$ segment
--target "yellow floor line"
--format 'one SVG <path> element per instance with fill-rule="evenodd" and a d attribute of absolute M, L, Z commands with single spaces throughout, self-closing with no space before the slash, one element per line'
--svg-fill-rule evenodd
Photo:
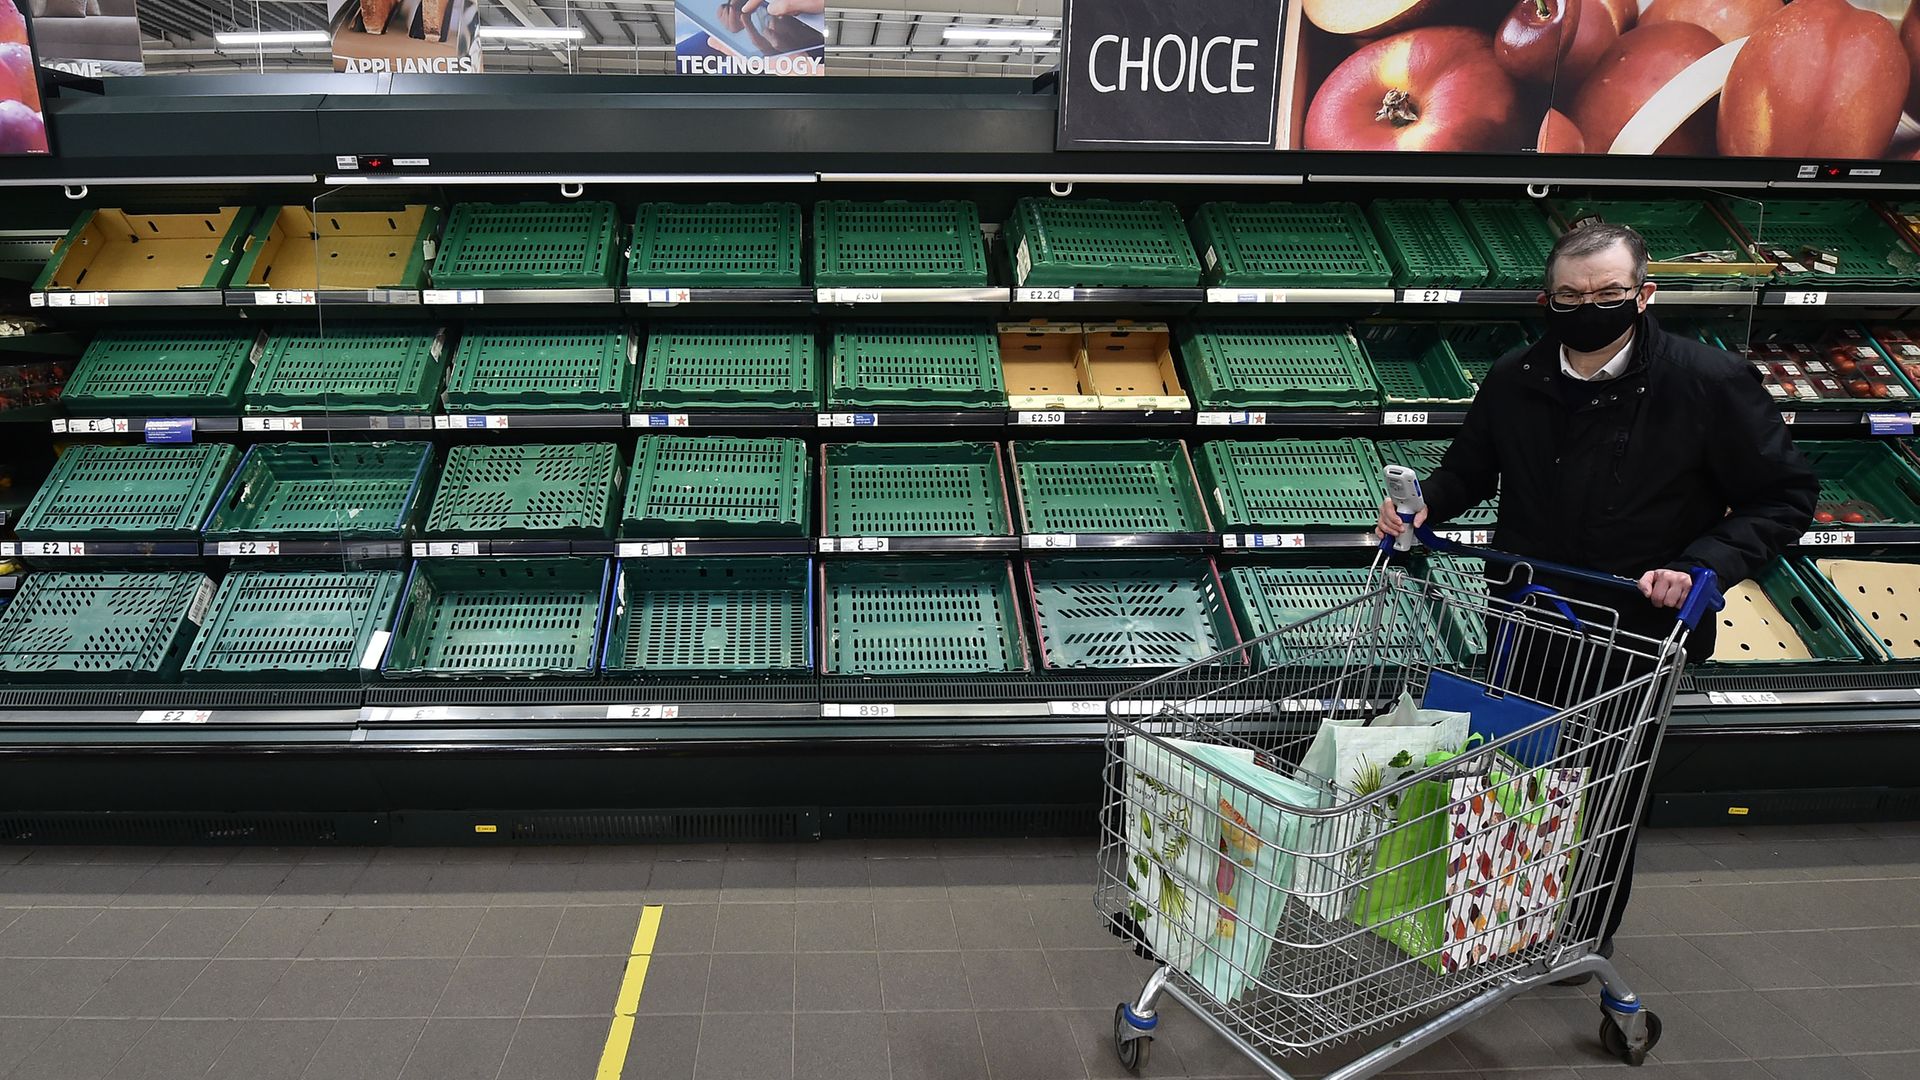
<path fill-rule="evenodd" d="M 596 1075 L 596 1080 L 620 1080 L 628 1054 L 638 1006 L 663 914 L 663 906 L 651 905 L 643 909 L 616 1001 L 615 1012 Z"/>

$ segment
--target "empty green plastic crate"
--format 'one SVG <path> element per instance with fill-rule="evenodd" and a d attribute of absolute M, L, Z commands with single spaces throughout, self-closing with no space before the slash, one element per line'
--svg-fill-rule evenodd
<path fill-rule="evenodd" d="M 1920 254 L 1870 202 L 1858 199 L 1768 199 L 1764 203 L 1745 199 L 1723 199 L 1721 205 L 1765 254 L 1772 248 L 1784 249 L 1807 269 L 1803 273 L 1781 269 L 1776 280 L 1789 283 L 1820 283 L 1827 286 L 1880 285 L 1908 282 L 1920 275 Z M 1835 274 L 1814 271 L 1804 254 L 1809 250 L 1828 252 L 1839 258 Z"/>
<path fill-rule="evenodd" d="M 1203 205 L 1194 217 L 1194 233 L 1205 263 L 1206 282 L 1221 286 L 1269 286 L 1382 288 L 1392 285 L 1393 270 L 1359 206 L 1350 202 L 1260 204 L 1217 202 Z"/>
<path fill-rule="evenodd" d="M 1544 211 L 1535 202 L 1524 199 L 1462 199 L 1455 204 L 1463 223 L 1486 257 L 1489 268 L 1487 287 L 1509 289 L 1542 289 L 1545 285 L 1546 257 L 1556 240 L 1558 233 Z"/>
<path fill-rule="evenodd" d="M 1358 330 L 1361 345 L 1368 358 L 1387 407 L 1466 406 L 1475 395 L 1475 387 L 1445 337 L 1432 325 L 1412 323 L 1367 324 Z"/>
<path fill-rule="evenodd" d="M 1739 242 L 1707 201 L 1692 199 L 1627 200 L 1563 199 L 1551 202 L 1554 212 L 1570 227 L 1592 216 L 1602 221 L 1630 226 L 1646 240 L 1650 263 L 1670 263 L 1689 255 L 1704 253 L 1731 253 L 1731 261 L 1749 261 Z"/>
<path fill-rule="evenodd" d="M 1006 407 L 1007 402 L 997 338 L 990 323 L 862 322 L 840 324 L 834 330 L 828 403 L 832 406 L 857 407 L 918 406 L 967 408 Z"/>
<path fill-rule="evenodd" d="M 246 411 L 253 413 L 374 412 L 421 413 L 432 410 L 442 376 L 441 335 L 430 328 L 399 325 L 328 326 L 304 330 L 284 326 L 271 334 L 246 391 Z"/>
<path fill-rule="evenodd" d="M 1450 444 L 1448 440 L 1425 439 L 1421 440 L 1381 440 L 1376 447 L 1383 464 L 1398 464 L 1412 469 L 1423 480 L 1441 467 L 1447 449 Z M 1498 499 L 1497 493 L 1493 498 L 1467 510 L 1442 524 L 1446 527 L 1462 527 L 1476 529 L 1491 527 L 1497 519 Z"/>
<path fill-rule="evenodd" d="M 611 675 L 792 672 L 809 670 L 813 667 L 812 562 L 805 558 L 751 557 L 747 558 L 685 558 L 622 563 L 615 574 L 612 617 L 603 667 Z"/>
<path fill-rule="evenodd" d="M 94 338 L 76 365 L 60 396 L 66 413 L 82 416 L 133 415 L 216 415 L 236 413 L 241 403 L 256 339 L 254 330 L 237 327 L 123 330 L 103 332 Z"/>
<path fill-rule="evenodd" d="M 1004 241 L 1012 255 L 1016 284 L 1025 286 L 1122 287 L 1146 286 L 1189 287 L 1199 284 L 1200 270 L 1194 248 L 1178 209 L 1167 201 L 1124 202 L 1101 199 L 1020 198 L 1007 225 Z"/>
<path fill-rule="evenodd" d="M 820 567 L 822 602 L 821 661 L 823 674 L 849 676 L 916 675 L 969 675 L 1028 671 L 1031 665 L 1015 596 L 1011 566 L 1004 560 L 934 558 L 827 562 Z"/>
<path fill-rule="evenodd" d="M 714 202 L 698 204 L 642 203 L 637 212 L 626 284 L 639 287 L 792 287 L 802 285 L 802 213 L 793 203 L 738 204 Z"/>
<path fill-rule="evenodd" d="M 1858 662 L 1865 657 L 1832 612 L 1823 605 L 1815 589 L 1789 561 L 1775 557 L 1756 579 L 1741 583 L 1727 599 L 1727 606 L 1715 616 L 1720 622 L 1712 663 L 1721 664 L 1759 663 L 1801 665 L 1838 662 Z M 1762 604 L 1757 611 L 1751 594 L 1756 590 L 1773 606 L 1784 626 L 1777 625 Z M 1785 655 L 1794 642 L 1804 646 L 1807 658 Z M 1820 585 L 1830 596 L 1836 593 L 1830 581 L 1820 578 Z M 1808 566 L 1806 572 L 1819 579 L 1819 571 Z"/>
<path fill-rule="evenodd" d="M 1196 406 L 1203 409 L 1284 408 L 1291 407 L 1360 408 L 1380 405 L 1380 396 L 1371 367 L 1351 333 L 1344 326 L 1297 322 L 1204 320 L 1185 324 L 1179 332 L 1179 346 Z"/>
<path fill-rule="evenodd" d="M 213 582 L 203 574 L 187 572 L 127 573 L 48 573 L 31 574 L 0 614 L 0 675 L 15 681 L 67 680 L 162 681 L 174 678 L 213 595 Z"/>
<path fill-rule="evenodd" d="M 1796 440 L 1796 444 L 1816 473 L 1820 488 L 1816 511 L 1833 514 L 1834 524 L 1843 528 L 1850 524 L 1881 524 L 1920 525 L 1920 473 L 1890 446 L 1872 440 Z M 1848 522 L 1848 513 L 1858 513 L 1865 522 Z"/>
<path fill-rule="evenodd" d="M 517 204 L 463 203 L 453 208 L 430 277 L 438 288 L 582 288 L 614 286 L 618 272 L 618 211 L 611 201 L 578 201 L 562 204 L 521 203 Z"/>
<path fill-rule="evenodd" d="M 383 650 L 374 641 L 391 627 L 405 577 L 399 570 L 360 571 L 243 571 L 230 573 L 221 583 L 206 621 L 182 668 L 187 680 L 346 680 L 377 667 Z"/>
<path fill-rule="evenodd" d="M 1476 388 L 1483 383 L 1495 362 L 1509 353 L 1529 345 L 1531 339 L 1525 327 L 1515 322 L 1464 322 L 1438 324 L 1439 331 L 1453 350 L 1456 358 Z"/>
<path fill-rule="evenodd" d="M 421 502 L 434 450 L 430 443 L 342 442 L 334 443 L 262 443 L 249 447 L 204 528 L 208 541 L 252 539 L 399 539 L 408 535 Z"/>
<path fill-rule="evenodd" d="M 1379 504 L 1386 498 L 1381 462 L 1370 441 L 1358 438 L 1249 441 L 1217 441 L 1206 443 L 1196 464 L 1203 490 L 1211 493 L 1214 522 L 1223 530 L 1247 527 L 1370 528 L 1377 522 Z"/>
<path fill-rule="evenodd" d="M 972 202 L 954 200 L 934 202 L 825 200 L 816 204 L 814 212 L 814 284 L 822 287 L 873 285 L 907 287 L 984 287 L 990 282 L 978 209 Z"/>
<path fill-rule="evenodd" d="M 1008 499 L 1003 478 L 1000 449 L 996 443 L 829 444 L 823 447 L 824 535 L 834 537 L 961 536 L 1004 536 L 1010 533 Z"/>
<path fill-rule="evenodd" d="M 810 524 L 810 483 L 805 442 L 791 438 L 643 436 L 638 441 L 621 524 L 621 536 L 700 538 L 743 536 L 807 536 Z"/>
<path fill-rule="evenodd" d="M 619 411 L 625 409 L 631 394 L 634 355 L 626 329 L 615 323 L 547 323 L 469 324 L 465 328 L 449 369 L 444 396 L 448 411 L 482 413 L 573 410 L 586 411 Z"/>
<path fill-rule="evenodd" d="M 1256 667 L 1302 666 L 1341 667 L 1367 663 L 1401 665 L 1440 663 L 1450 659 L 1428 606 L 1402 589 L 1385 593 L 1386 611 L 1378 611 L 1371 569 L 1363 568 L 1322 568 L 1261 565 L 1237 567 L 1228 572 L 1228 592 L 1238 623 L 1252 650 Z M 1370 629 L 1377 613 L 1381 618 L 1379 630 Z M 1358 638 L 1358 651 L 1349 652 Z"/>
<path fill-rule="evenodd" d="M 1490 604 L 1483 560 L 1453 556 L 1429 554 L 1424 561 L 1422 576 L 1436 588 L 1427 591 L 1428 610 L 1446 645 L 1456 662 L 1466 664 L 1485 654 L 1487 646 L 1487 621 L 1482 613 Z"/>
<path fill-rule="evenodd" d="M 1022 531 L 1030 534 L 1208 532 L 1210 519 L 1196 489 L 1192 465 L 1184 443 L 1176 440 L 1141 440 L 1133 441 L 1029 441 L 1012 443 L 1011 452 L 1018 486 Z"/>
<path fill-rule="evenodd" d="M 1090 561 L 1080 557 L 1032 559 L 1026 568 L 1041 663 L 1045 669 L 1169 669 L 1195 663 L 1240 643 L 1217 570 L 1210 559 L 1181 556 L 1131 556 Z"/>
<path fill-rule="evenodd" d="M 607 560 L 574 558 L 465 558 L 416 561 L 410 574 L 383 672 L 388 678 L 467 677 L 588 676 L 597 670 L 609 567 Z"/>
<path fill-rule="evenodd" d="M 429 536 L 522 537 L 609 537 L 621 495 L 621 460 L 619 448 L 613 443 L 564 444 L 464 445 L 450 449 L 424 530 Z"/>
<path fill-rule="evenodd" d="M 1491 272 L 1484 255 L 1454 208 L 1442 199 L 1379 199 L 1370 204 L 1368 212 L 1394 273 L 1394 285 L 1472 288 L 1484 284 Z"/>
<path fill-rule="evenodd" d="M 635 392 L 635 406 L 640 409 L 719 408 L 773 408 L 816 409 L 820 404 L 817 346 L 810 327 L 802 324 L 655 324 L 650 331 Z"/>
<path fill-rule="evenodd" d="M 65 450 L 17 523 L 17 533 L 23 539 L 196 539 L 238 454 L 232 445 L 208 443 L 185 446 L 136 445 L 132 446 L 78 445 Z"/>

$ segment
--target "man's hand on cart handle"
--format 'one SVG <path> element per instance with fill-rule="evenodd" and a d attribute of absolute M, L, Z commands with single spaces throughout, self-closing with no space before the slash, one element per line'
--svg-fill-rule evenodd
<path fill-rule="evenodd" d="M 1657 569 L 1646 572 L 1638 580 L 1639 591 L 1657 607 L 1678 609 L 1683 606 L 1693 586 L 1694 580 L 1688 573 L 1667 569 Z"/>
<path fill-rule="evenodd" d="M 1379 513 L 1379 520 L 1375 532 L 1376 538 L 1398 537 L 1409 528 L 1408 523 L 1401 518 L 1391 497 L 1382 502 Z M 1425 525 L 1427 518 L 1427 510 L 1423 508 L 1414 515 L 1412 526 L 1417 528 Z"/>

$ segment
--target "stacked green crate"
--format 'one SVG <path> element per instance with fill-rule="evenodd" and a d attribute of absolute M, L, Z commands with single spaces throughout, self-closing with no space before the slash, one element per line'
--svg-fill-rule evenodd
<path fill-rule="evenodd" d="M 622 411 L 629 403 L 633 374 L 634 347 L 625 329 L 617 324 L 487 323 L 467 325 L 450 365 L 443 399 L 452 412 L 503 413 L 530 411 Z"/>
<path fill-rule="evenodd" d="M 814 284 L 818 286 L 984 287 L 990 282 L 978 208 L 971 202 L 954 200 L 938 202 L 824 200 L 816 204 L 814 215 Z"/>
<path fill-rule="evenodd" d="M 831 537 L 1004 536 L 1010 533 L 1010 519 L 999 446 L 993 443 L 831 444 L 823 447 L 823 535 Z"/>
<path fill-rule="evenodd" d="M 385 633 L 392 624 L 406 575 L 398 571 L 235 571 L 222 580 L 204 627 L 183 664 L 183 676 L 190 680 L 349 680 L 379 664 Z"/>
<path fill-rule="evenodd" d="M 844 676 L 925 675 L 968 675 L 1027 672 L 1031 667 L 1010 565 L 1005 560 L 937 559 L 829 562 L 821 568 L 821 673 Z"/>
<path fill-rule="evenodd" d="M 1486 287 L 1506 289 L 1540 289 L 1545 287 L 1546 258 L 1558 235 L 1551 221 L 1537 203 L 1523 199 L 1462 199 L 1455 204 L 1464 225 L 1485 256 L 1489 267 Z"/>
<path fill-rule="evenodd" d="M 1174 440 L 1140 440 L 1136 441 L 1024 441 L 1011 444 L 1023 532 L 1037 534 L 1118 533 L 1169 533 L 1209 531 L 1212 524 L 1196 488 L 1192 466 L 1184 443 Z"/>
<path fill-rule="evenodd" d="M 1816 472 L 1820 486 L 1815 520 L 1843 528 L 1855 524 L 1920 525 L 1920 472 L 1891 447 L 1878 442 L 1859 440 L 1797 440 L 1796 445 Z"/>
<path fill-rule="evenodd" d="M 1776 249 L 1784 250 L 1802 269 L 1781 268 L 1776 279 L 1788 283 L 1834 286 L 1883 286 L 1909 282 L 1920 274 L 1920 252 L 1869 202 L 1856 199 L 1770 199 L 1764 202 L 1741 199 L 1723 199 L 1721 205 L 1766 256 Z M 1833 273 L 1817 272 L 1813 255 L 1827 253 L 1838 259 Z"/>
<path fill-rule="evenodd" d="M 686 558 L 621 564 L 614 583 L 613 612 L 603 667 L 611 675 L 711 673 L 777 673 L 809 670 L 813 665 L 811 561 L 804 558 L 756 557 L 752 558 Z"/>
<path fill-rule="evenodd" d="M 619 214 L 612 202 L 579 201 L 563 204 L 520 203 L 516 204 L 462 203 L 453 209 L 430 275 L 434 286 L 444 289 L 609 287 L 617 283 Z"/>
<path fill-rule="evenodd" d="M 1382 440 L 1375 445 L 1383 464 L 1400 465 L 1413 469 L 1422 480 L 1440 468 L 1449 444 L 1449 440 Z M 1460 513 L 1441 525 L 1474 529 L 1491 527 L 1497 519 L 1498 493 L 1494 497 Z"/>
<path fill-rule="evenodd" d="M 1554 213 L 1571 228 L 1591 219 L 1630 226 L 1646 240 L 1650 263 L 1671 263 L 1699 255 L 1710 255 L 1722 262 L 1744 262 L 1752 259 L 1708 201 L 1684 199 L 1635 200 L 1592 199 L 1563 199 L 1551 201 Z M 1663 274 L 1685 280 L 1703 275 L 1687 274 Z M 1707 273 L 1703 276 L 1731 280 L 1728 275 Z"/>
<path fill-rule="evenodd" d="M 1205 282 L 1221 286 L 1337 287 L 1382 288 L 1392 285 L 1393 269 L 1359 206 L 1349 202 L 1244 204 L 1223 202 L 1203 205 L 1195 216 L 1192 227 L 1205 263 Z"/>
<path fill-rule="evenodd" d="M 643 436 L 637 445 L 621 523 L 621 536 L 633 537 L 704 538 L 746 536 L 807 536 L 810 524 L 811 487 L 805 442 L 791 438 Z"/>
<path fill-rule="evenodd" d="M 197 539 L 237 455 L 234 447 L 226 444 L 109 446 L 92 444 L 71 447 L 64 451 L 16 524 L 21 540 L 154 539 Z"/>
<path fill-rule="evenodd" d="M 800 324 L 657 324 L 650 332 L 634 396 L 636 409 L 674 410 L 688 408 L 767 409 L 817 409 L 821 402 L 818 350 L 810 327 Z"/>
<path fill-rule="evenodd" d="M 1393 283 L 1398 286 L 1475 287 L 1485 283 L 1491 271 L 1483 254 L 1457 212 L 1446 201 L 1419 199 L 1383 199 L 1374 201 L 1367 210 L 1394 271 Z"/>
<path fill-rule="evenodd" d="M 376 412 L 423 413 L 433 409 L 443 373 L 442 335 L 429 327 L 382 324 L 328 325 L 323 328 L 281 328 L 271 333 L 247 388 L 245 409 L 250 413 Z"/>
<path fill-rule="evenodd" d="M 1004 241 L 1012 255 L 1016 285 L 1047 287 L 1193 287 L 1200 282 L 1200 269 L 1188 231 L 1176 207 L 1164 201 L 1123 202 L 1100 199 L 1077 200 L 1024 198 L 1018 201 L 1007 225 Z"/>
<path fill-rule="evenodd" d="M 1475 387 L 1446 337 L 1435 326 L 1413 323 L 1378 323 L 1362 325 L 1358 336 L 1388 407 L 1414 408 L 1464 406 L 1475 396 Z"/>
<path fill-rule="evenodd" d="M 1453 351 L 1458 362 L 1477 388 L 1484 383 L 1495 362 L 1509 353 L 1528 345 L 1531 339 L 1525 327 L 1517 322 L 1442 323 L 1438 329 Z"/>
<path fill-rule="evenodd" d="M 931 322 L 847 322 L 835 326 L 831 356 L 828 401 L 829 407 L 890 407 L 1006 408 L 1007 402 L 997 339 L 991 324 Z"/>
<path fill-rule="evenodd" d="M 1338 325 L 1271 321 L 1196 320 L 1181 327 L 1178 341 L 1196 406 L 1201 409 L 1358 408 L 1379 406 L 1380 393 L 1374 372 L 1351 332 Z"/>
<path fill-rule="evenodd" d="M 641 203 L 637 213 L 627 275 L 628 286 L 695 287 L 792 287 L 802 285 L 802 217 L 798 205 L 790 203 L 737 204 L 715 202 L 699 204 Z"/>
<path fill-rule="evenodd" d="M 610 537 L 621 496 L 621 461 L 619 448 L 611 443 L 572 444 L 461 445 L 450 451 L 423 531 L 430 536 L 511 537 Z"/>
<path fill-rule="evenodd" d="M 1369 528 L 1376 522 L 1379 506 L 1386 496 L 1380 459 L 1368 439 L 1346 438 L 1210 442 L 1204 446 L 1196 464 L 1203 491 L 1212 494 L 1215 523 L 1222 529 L 1273 527 L 1302 528 Z"/>
<path fill-rule="evenodd" d="M 76 416 L 231 415 L 239 410 L 257 337 L 252 329 L 231 328 L 108 330 L 95 337 L 77 363 L 61 394 L 64 411 Z"/>
<path fill-rule="evenodd" d="M 174 678 L 213 595 L 213 582 L 203 574 L 184 572 L 132 573 L 47 573 L 29 575 L 14 598 L 0 612 L 0 675 L 12 680 L 125 681 Z"/>
<path fill-rule="evenodd" d="M 1716 616 L 1720 624 L 1711 661 L 1717 664 L 1795 664 L 1860 661 L 1865 657 L 1832 614 L 1823 606 L 1813 588 L 1787 560 L 1775 558 L 1756 579 L 1740 583 L 1727 591 L 1725 608 Z"/>
<path fill-rule="evenodd" d="M 597 672 L 608 576 L 608 560 L 575 558 L 417 559 L 409 576 L 383 672 L 389 678 L 464 677 L 586 676 Z"/>
<path fill-rule="evenodd" d="M 356 538 L 361 539 L 399 539 L 409 535 L 424 494 L 434 449 L 430 443 L 345 442 L 312 444 L 261 443 L 248 449 L 203 529 L 207 541 Z"/>
<path fill-rule="evenodd" d="M 1209 559 L 1180 556 L 1131 556 L 1090 561 L 1083 558 L 1034 559 L 1027 564 L 1027 576 L 1042 665 L 1048 669 L 1171 669 L 1200 661 L 1240 643 L 1217 570 Z"/>
<path fill-rule="evenodd" d="M 1253 650 L 1256 667 L 1294 666 L 1339 667 L 1368 662 L 1400 665 L 1441 663 L 1448 659 L 1443 637 L 1429 610 L 1417 598 L 1402 590 L 1383 588 L 1368 568 L 1328 568 L 1253 565 L 1237 567 L 1228 572 L 1228 593 L 1238 622 Z"/>

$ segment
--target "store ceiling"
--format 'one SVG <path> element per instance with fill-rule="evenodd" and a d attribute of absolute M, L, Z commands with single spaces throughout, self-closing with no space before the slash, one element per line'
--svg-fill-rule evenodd
<path fill-rule="evenodd" d="M 945 39 L 947 26 L 1035 27 L 1058 33 L 1063 0 L 871 0 L 858 6 L 828 2 L 829 73 L 1002 76 L 1036 74 L 1054 66 L 1058 53 L 1052 46 L 956 42 Z M 481 25 L 500 27 L 580 27 L 585 37 L 575 42 L 528 44 L 489 40 L 484 43 L 484 67 L 489 72 L 663 73 L 673 70 L 674 0 L 482 0 Z M 149 73 L 328 70 L 331 60 L 326 45 L 221 47 L 213 35 L 231 31 L 310 31 L 327 29 L 327 0 L 253 0 L 225 3 L 196 0 L 137 0 Z"/>

